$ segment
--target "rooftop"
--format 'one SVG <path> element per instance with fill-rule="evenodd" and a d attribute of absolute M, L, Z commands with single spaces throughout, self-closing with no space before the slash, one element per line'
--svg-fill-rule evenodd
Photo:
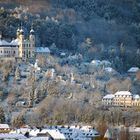
<path fill-rule="evenodd" d="M 36 47 L 36 52 L 39 53 L 50 53 L 50 49 L 47 47 Z"/>
<path fill-rule="evenodd" d="M 9 125 L 7 124 L 0 124 L 0 129 L 3 128 L 9 129 Z"/>
<path fill-rule="evenodd" d="M 9 46 L 11 44 L 7 42 L 8 41 L 2 40 L 0 38 L 0 46 Z"/>
<path fill-rule="evenodd" d="M 113 99 L 114 98 L 114 94 L 109 94 L 105 96 L 104 95 L 103 99 Z"/>
<path fill-rule="evenodd" d="M 127 71 L 130 73 L 134 73 L 138 71 L 140 69 L 137 67 L 132 67 Z"/>
<path fill-rule="evenodd" d="M 132 96 L 132 93 L 128 91 L 119 91 L 114 94 L 116 95 L 123 95 Z"/>

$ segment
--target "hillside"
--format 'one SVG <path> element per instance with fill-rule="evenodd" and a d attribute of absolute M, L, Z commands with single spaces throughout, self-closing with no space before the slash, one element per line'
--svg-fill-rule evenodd
<path fill-rule="evenodd" d="M 13 38 L 15 35 L 17 27 L 22 23 L 25 29 L 25 35 L 30 28 L 32 24 L 36 31 L 36 35 L 38 39 L 37 46 L 39 46 L 42 44 L 45 46 L 49 46 L 54 42 L 59 49 L 67 49 L 73 51 L 82 52 L 80 45 L 87 39 L 85 38 L 89 38 L 93 41 L 92 48 L 88 49 L 89 53 L 85 56 L 85 60 L 98 59 L 103 59 L 107 57 L 113 62 L 115 63 L 116 60 L 111 60 L 119 58 L 119 61 L 123 61 L 122 68 L 119 67 L 121 71 L 124 70 L 133 65 L 139 66 L 139 59 L 140 37 L 140 4 L 138 0 L 117 0 L 119 1 L 111 0 L 75 0 L 50 0 L 35 0 L 37 1 L 29 0 L 0 0 L 0 6 L 6 8 L 5 13 L 1 10 L 0 21 L 0 28 L 5 38 Z M 134 58 L 132 54 L 138 57 Z M 99 50 L 97 54 L 95 50 Z M 120 47 L 123 43 L 123 48 Z M 135 59 L 136 62 L 131 61 Z M 11 20 L 11 14 L 13 18 Z M 120 51 L 123 49 L 123 52 Z"/>

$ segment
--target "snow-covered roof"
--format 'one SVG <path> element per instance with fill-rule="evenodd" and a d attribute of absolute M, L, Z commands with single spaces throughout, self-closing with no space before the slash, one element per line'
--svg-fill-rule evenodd
<path fill-rule="evenodd" d="M 106 138 L 111 139 L 112 137 L 110 131 L 107 129 L 105 133 L 104 138 Z"/>
<path fill-rule="evenodd" d="M 19 45 L 18 40 L 19 39 L 15 39 L 11 41 L 10 45 L 14 46 L 18 46 Z"/>
<path fill-rule="evenodd" d="M 34 129 L 30 131 L 30 136 L 35 136 L 33 137 L 37 136 L 37 134 L 41 131 L 38 129 L 34 130 Z"/>
<path fill-rule="evenodd" d="M 101 63 L 107 65 L 111 65 L 111 62 L 107 60 L 102 60 Z"/>
<path fill-rule="evenodd" d="M 49 133 L 51 136 L 52 137 L 55 139 L 65 139 L 67 138 L 63 135 L 65 134 L 60 133 L 60 131 L 56 129 L 51 129 L 53 130 L 49 129 L 44 129 L 39 133 L 43 134 L 42 133 L 46 134 L 44 133 Z"/>
<path fill-rule="evenodd" d="M 32 29 L 31 28 L 30 33 L 34 33 L 34 30 Z"/>
<path fill-rule="evenodd" d="M 5 138 L 10 139 L 26 139 L 26 137 L 24 135 L 20 134 L 14 134 L 4 133 L 6 134 L 2 133 L 0 135 L 0 139 L 7 139 Z"/>
<path fill-rule="evenodd" d="M 50 140 L 50 138 L 45 136 L 46 137 L 41 137 L 43 136 L 39 137 L 31 137 L 30 140 Z"/>
<path fill-rule="evenodd" d="M 101 61 L 99 60 L 92 60 L 91 63 L 94 64 L 101 64 Z"/>
<path fill-rule="evenodd" d="M 130 73 L 134 73 L 138 71 L 140 69 L 137 67 L 132 67 L 127 71 Z"/>
<path fill-rule="evenodd" d="M 22 29 L 20 29 L 20 32 L 23 33 L 25 31 Z"/>
<path fill-rule="evenodd" d="M 62 56 L 65 56 L 67 54 L 63 52 L 59 54 Z"/>
<path fill-rule="evenodd" d="M 140 133 L 140 127 L 129 127 L 129 132 L 136 132 Z"/>
<path fill-rule="evenodd" d="M 102 98 L 104 99 L 113 99 L 114 98 L 114 94 L 107 94 L 107 95 Z"/>
<path fill-rule="evenodd" d="M 0 46 L 9 46 L 11 44 L 9 43 L 5 40 L 1 40 L 0 38 Z"/>
<path fill-rule="evenodd" d="M 140 96 L 138 95 L 133 95 L 133 98 L 136 99 L 140 99 Z"/>
<path fill-rule="evenodd" d="M 122 95 L 128 96 L 132 96 L 132 93 L 128 91 L 119 91 L 114 94 L 116 95 L 118 95 L 121 96 L 119 95 L 124 96 Z"/>
<path fill-rule="evenodd" d="M 50 49 L 47 47 L 36 47 L 36 52 L 39 53 L 50 53 Z"/>
<path fill-rule="evenodd" d="M 7 124 L 0 124 L 0 129 L 6 128 L 4 129 L 9 129 L 9 125 Z"/>
<path fill-rule="evenodd" d="M 113 72 L 114 70 L 114 69 L 110 67 L 106 67 L 104 70 L 107 72 Z"/>

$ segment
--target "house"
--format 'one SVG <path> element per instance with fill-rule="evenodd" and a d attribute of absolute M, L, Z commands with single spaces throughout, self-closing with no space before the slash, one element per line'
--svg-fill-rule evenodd
<path fill-rule="evenodd" d="M 114 94 L 107 94 L 107 95 L 103 97 L 102 101 L 103 105 L 112 106 L 113 104 L 114 96 L 115 98 Z"/>
<path fill-rule="evenodd" d="M 133 99 L 132 105 L 135 106 L 140 106 L 140 96 L 139 95 L 135 95 L 134 94 Z"/>
<path fill-rule="evenodd" d="M 140 127 L 129 127 L 129 134 L 132 139 L 133 140 L 139 140 L 140 136 Z"/>
<path fill-rule="evenodd" d="M 17 35 L 16 39 L 12 40 L 11 42 L 7 42 L 7 41 L 2 39 L 2 35 L 0 35 L 0 58 L 20 58 L 24 60 L 27 60 L 29 58 L 34 58 L 35 50 L 35 38 L 34 31 L 32 28 L 30 31 L 29 37 L 25 39 L 24 32 L 23 28 L 21 27 L 22 28 L 18 28 L 17 31 L 16 35 Z"/>
<path fill-rule="evenodd" d="M 36 55 L 36 56 L 41 55 L 45 56 L 49 54 L 50 54 L 51 51 L 50 50 L 48 47 L 36 47 L 35 51 Z"/>
<path fill-rule="evenodd" d="M 138 67 L 131 67 L 127 72 L 130 77 L 131 75 L 131 78 L 134 78 L 139 70 L 140 70 Z"/>
<path fill-rule="evenodd" d="M 92 60 L 91 63 L 92 64 L 96 66 L 100 66 L 101 65 L 101 61 L 99 60 Z"/>
<path fill-rule="evenodd" d="M 26 140 L 27 138 L 22 134 L 14 134 L 4 133 L 6 134 L 1 133 L 0 136 L 0 140 Z"/>
<path fill-rule="evenodd" d="M 119 91 L 114 94 L 109 94 L 103 97 L 102 101 L 103 105 L 108 106 L 112 106 L 127 107 L 135 107 L 140 106 L 140 96 L 138 95 L 133 95 L 131 92 L 127 91 Z"/>
<path fill-rule="evenodd" d="M 99 60 L 92 60 L 91 63 L 92 64 L 97 67 L 103 67 L 101 66 L 106 67 L 111 67 L 111 62 L 110 62 L 107 60 L 101 60 L 103 61 Z"/>
<path fill-rule="evenodd" d="M 80 126 L 74 125 L 76 126 L 45 126 L 42 130 L 40 129 L 35 129 L 37 128 L 31 129 L 32 128 L 24 129 L 26 128 L 21 128 L 11 133 L 14 134 L 22 134 L 22 135 L 26 134 L 27 131 L 29 134 L 29 139 L 31 140 L 35 140 L 33 139 L 38 140 L 71 140 L 69 139 L 78 140 L 89 140 L 94 139 L 100 136 L 99 134 L 93 127 L 89 126 Z"/>
<path fill-rule="evenodd" d="M 123 106 L 130 107 L 132 104 L 132 97 L 133 97 L 132 93 L 131 93 L 128 91 L 119 91 L 115 93 L 114 96 L 115 96 L 114 99 L 114 105 L 117 106 Z"/>
<path fill-rule="evenodd" d="M 66 138 L 63 133 L 62 134 L 59 130 L 55 129 L 43 129 L 42 131 L 37 134 L 37 136 L 44 136 L 52 138 L 54 140 L 66 140 Z"/>
<path fill-rule="evenodd" d="M 137 67 L 131 67 L 128 71 L 128 73 L 135 73 L 140 69 Z"/>
<path fill-rule="evenodd" d="M 10 131 L 11 130 L 8 124 L 0 124 L 0 133 L 6 133 Z"/>

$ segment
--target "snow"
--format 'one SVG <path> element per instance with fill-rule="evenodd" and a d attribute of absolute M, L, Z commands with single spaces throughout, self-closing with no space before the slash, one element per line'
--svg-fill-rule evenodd
<path fill-rule="evenodd" d="M 10 45 L 14 46 L 18 46 L 19 45 L 18 40 L 19 39 L 15 39 L 11 41 Z"/>
<path fill-rule="evenodd" d="M 10 139 L 26 139 L 26 137 L 24 135 L 20 134 L 12 134 L 4 133 L 6 134 L 1 133 L 0 135 L 0 139 L 7 139 L 5 138 Z"/>
<path fill-rule="evenodd" d="M 113 72 L 114 70 L 114 69 L 110 67 L 106 67 L 108 68 L 105 68 L 105 71 L 109 72 Z"/>
<path fill-rule="evenodd" d="M 119 91 L 115 93 L 115 95 L 120 96 L 120 95 L 123 96 L 133 96 L 131 95 L 133 94 L 128 91 Z"/>
<path fill-rule="evenodd" d="M 9 125 L 7 124 L 0 124 L 0 129 L 4 129 L 2 128 L 6 129 L 9 129 Z"/>
<path fill-rule="evenodd" d="M 104 137 L 105 138 L 111 139 L 112 138 L 111 134 L 107 128 L 107 132 L 106 130 Z"/>
<path fill-rule="evenodd" d="M 114 98 L 114 94 L 107 94 L 107 95 L 102 98 L 104 99 L 113 99 Z"/>
<path fill-rule="evenodd" d="M 48 137 L 34 137 L 30 138 L 30 140 L 50 140 L 50 138 Z"/>
<path fill-rule="evenodd" d="M 53 130 L 47 129 L 45 129 L 40 132 L 41 134 L 44 133 L 44 134 L 48 133 L 55 139 L 66 139 L 66 137 L 62 134 L 58 131 L 60 130 L 55 129 Z"/>
<path fill-rule="evenodd" d="M 0 38 L 0 46 L 10 46 L 10 43 L 6 42 L 8 41 L 2 40 Z"/>
<path fill-rule="evenodd" d="M 63 52 L 59 55 L 64 56 L 67 54 Z"/>
<path fill-rule="evenodd" d="M 100 65 L 101 63 L 101 61 L 99 60 L 92 60 L 91 63 L 96 65 Z"/>
<path fill-rule="evenodd" d="M 48 47 L 37 47 L 36 50 L 37 53 L 50 53 L 50 51 Z"/>
<path fill-rule="evenodd" d="M 140 96 L 138 95 L 133 95 L 133 98 L 136 99 L 140 99 Z"/>
<path fill-rule="evenodd" d="M 132 67 L 127 71 L 130 73 L 134 73 L 138 71 L 140 69 L 137 67 Z"/>
<path fill-rule="evenodd" d="M 140 127 L 129 127 L 129 132 L 136 132 L 140 133 Z"/>

